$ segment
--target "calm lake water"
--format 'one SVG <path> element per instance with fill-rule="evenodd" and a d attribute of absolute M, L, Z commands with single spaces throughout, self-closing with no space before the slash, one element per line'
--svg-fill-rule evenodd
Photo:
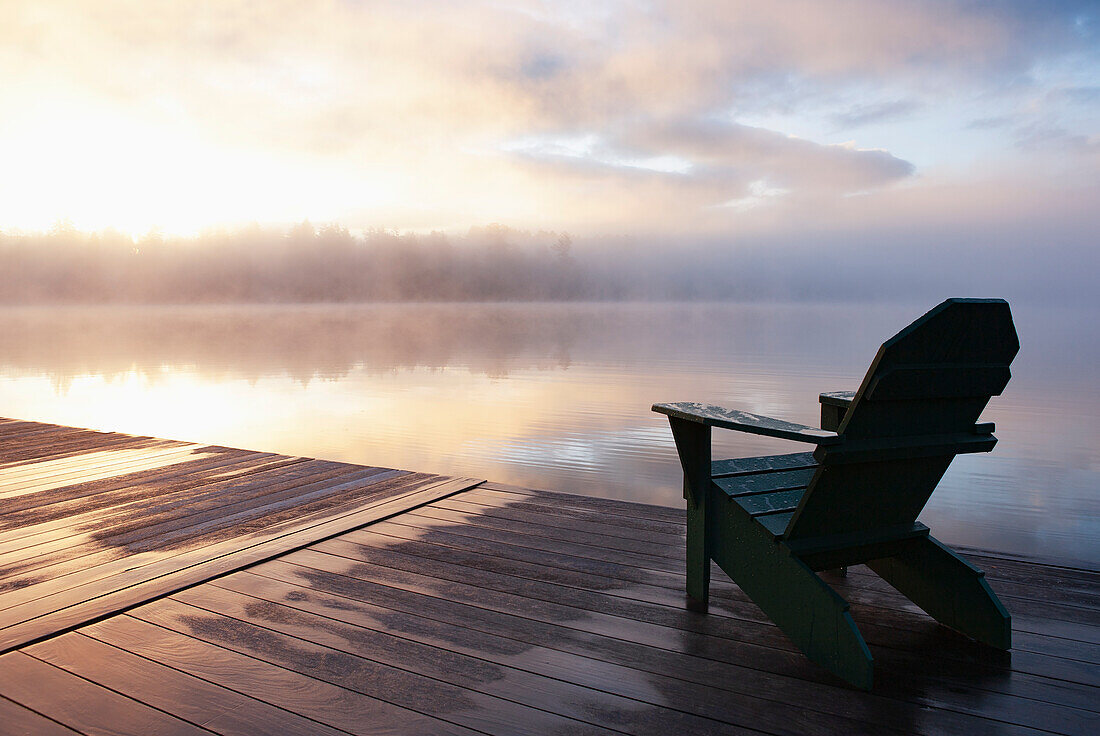
<path fill-rule="evenodd" d="M 816 426 L 820 391 L 855 389 L 881 342 L 933 305 L 842 304 L 511 304 L 0 309 L 0 416 L 488 479 L 532 487 L 675 506 L 682 504 L 680 472 L 666 418 L 648 411 L 653 402 L 697 399 Z M 1013 305 L 1022 345 L 1006 394 L 993 400 L 984 418 L 997 423 L 999 444 L 992 454 L 959 456 L 921 517 L 939 539 L 958 544 L 1100 566 L 1100 383 L 1100 327 L 1089 310 Z M 805 445 L 716 431 L 716 457 L 802 451 Z"/>

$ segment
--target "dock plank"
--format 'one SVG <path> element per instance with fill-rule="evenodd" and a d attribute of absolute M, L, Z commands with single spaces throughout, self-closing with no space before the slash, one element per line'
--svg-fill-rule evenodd
<path fill-rule="evenodd" d="M 0 528 L 0 552 L 7 552 L 41 543 L 45 540 L 63 539 L 78 536 L 89 530 L 103 532 L 132 517 L 134 513 L 147 507 L 154 511 L 162 504 L 182 504 L 213 482 L 231 474 L 242 477 L 259 471 L 301 461 L 264 454 L 254 457 L 243 454 L 236 456 L 230 455 L 183 463 L 146 474 L 132 482 L 116 483 L 114 488 L 99 493 L 90 499 L 76 499 L 3 515 L 5 526 Z M 155 501 L 149 501 L 151 489 L 160 490 Z"/>
<path fill-rule="evenodd" d="M 883 732 L 896 727 L 910 733 L 976 733 L 989 726 L 987 720 L 940 709 L 927 709 L 823 681 L 809 680 L 797 675 L 778 675 L 759 669 L 757 660 L 748 656 L 740 665 L 702 657 L 699 651 L 676 651 L 674 646 L 659 647 L 616 636 L 614 631 L 599 633 L 587 616 L 564 614 L 547 605 L 541 611 L 506 605 L 508 600 L 461 585 L 443 587 L 431 576 L 411 574 L 396 577 L 383 571 L 374 581 L 365 564 L 342 574 L 277 560 L 212 583 L 218 585 L 234 585 L 241 577 L 258 576 L 298 586 L 311 593 L 296 592 L 288 606 L 312 598 L 333 611 L 344 611 L 347 598 L 394 612 L 378 620 L 404 629 L 423 630 L 417 620 L 423 617 L 440 622 L 450 638 L 458 639 L 453 627 L 469 628 L 536 648 L 569 653 L 591 660 L 619 666 L 640 673 L 614 683 L 623 688 L 639 682 L 658 687 L 658 692 L 684 707 L 694 707 L 712 697 L 728 706 L 724 719 L 740 722 L 748 712 L 761 727 L 774 719 L 802 724 L 810 731 L 845 725 L 849 718 L 864 725 L 852 727 L 855 732 Z M 672 696 L 683 687 L 696 694 L 683 700 Z M 804 662 L 802 672 L 813 669 Z"/>
<path fill-rule="evenodd" d="M 0 419 L 0 435 L 17 440 L 11 464 L 0 463 L 0 489 L 17 508 L 0 512 L 0 586 L 17 585 L 0 597 L 0 642 L 0 719 L 45 733 L 258 733 L 637 734 L 694 733 L 833 734 L 1092 734 L 1100 730 L 1100 572 L 967 549 L 1013 613 L 1015 649 L 996 652 L 940 626 L 862 565 L 825 577 L 846 599 L 876 659 L 875 688 L 857 691 L 805 658 L 727 577 L 715 573 L 709 614 L 688 611 L 684 594 L 684 520 L 682 510 L 445 477 L 57 427 Z M 157 468 L 155 457 L 204 453 L 204 457 Z"/>
<path fill-rule="evenodd" d="M 190 675 L 76 632 L 70 632 L 22 650 L 34 657 L 89 681 L 95 682 L 116 692 L 130 693 L 137 700 L 179 718 L 221 734 L 245 736 L 259 732 L 289 736 L 337 736 L 343 732 L 297 714 Z"/>
<path fill-rule="evenodd" d="M 6 736 L 80 736 L 78 732 L 49 719 L 4 697 L 0 696 L 0 719 Z"/>
<path fill-rule="evenodd" d="M 143 552 L 96 567 L 97 572 L 80 575 L 81 579 L 92 577 L 89 581 L 22 602 L 0 613 L 8 622 L 0 631 L 0 652 L 12 649 L 77 625 L 198 583 L 216 576 L 286 552 L 401 511 L 408 507 L 459 491 L 479 482 L 472 479 L 439 479 L 437 475 L 418 483 L 386 489 L 390 492 L 380 500 L 357 504 L 352 511 L 338 509 L 328 517 L 287 524 L 272 531 L 244 530 L 242 534 L 213 544 L 166 556 Z M 55 580 L 35 585 L 46 589 Z"/>
<path fill-rule="evenodd" d="M 653 521 L 647 519 L 645 528 L 637 526 L 633 517 L 614 516 L 614 523 L 607 522 L 603 513 L 568 508 L 558 503 L 556 496 L 536 503 L 537 495 L 494 492 L 490 483 L 438 507 L 456 511 L 461 510 L 484 518 L 476 522 L 483 525 L 500 520 L 512 520 L 531 525 L 531 534 L 544 535 L 546 527 L 569 529 L 577 533 L 572 538 L 581 539 L 584 532 L 606 538 L 605 546 L 636 551 L 642 541 L 653 542 L 646 554 L 681 560 L 685 526 L 682 521 L 662 523 L 662 528 L 652 527 Z M 987 556 L 967 554 L 987 575 L 999 594 L 1022 603 L 1057 604 L 1065 603 L 1087 607 L 1086 622 L 1091 626 L 1100 622 L 1100 573 L 1068 568 L 1060 574 L 1060 568 L 1042 565 L 1043 575 L 1049 570 L 1051 578 L 1036 580 L 1035 573 L 1022 573 L 1013 565 L 1035 568 L 1036 564 Z M 864 567 L 854 568 L 855 578 L 873 579 L 875 585 L 886 586 L 885 582 Z M 1072 620 L 1058 615 L 1058 609 L 1046 608 L 1040 617 Z M 1080 616 L 1070 608 L 1063 613 L 1069 616 Z M 517 502 L 510 501 L 508 496 L 523 498 Z M 623 502 L 607 502 L 613 507 Z"/>
<path fill-rule="evenodd" d="M 8 461 L 0 470 L 0 653 L 250 564 L 475 485 L 481 481 L 317 460 L 46 425 L 9 422 L 0 426 L 15 442 L 2 445 Z"/>
<path fill-rule="evenodd" d="M 718 616 L 696 617 L 683 610 L 682 597 L 677 596 L 681 604 L 661 603 L 639 592 L 645 586 L 614 584 L 615 578 L 576 574 L 551 568 L 536 572 L 537 568 L 519 560 L 509 560 L 507 565 L 498 564 L 500 559 L 456 548 L 422 542 L 402 542 L 398 551 L 369 543 L 366 529 L 320 545 L 315 548 L 385 565 L 397 565 L 404 569 L 431 569 L 431 575 L 469 582 L 498 592 L 513 591 L 538 601 L 557 601 L 589 611 L 622 617 L 625 622 L 643 622 L 692 632 L 698 635 L 734 641 L 741 645 L 765 646 L 798 655 L 792 644 L 765 619 L 727 618 Z M 996 675 L 998 668 L 974 659 L 972 650 L 938 647 L 946 656 L 931 656 L 924 650 L 928 638 L 922 632 L 939 631 L 940 627 L 923 617 L 909 622 L 911 631 L 885 629 L 863 619 L 859 622 L 878 659 L 887 659 L 910 675 L 913 671 L 939 672 L 952 682 L 966 682 L 972 675 Z M 1048 684 L 1047 676 L 1070 678 L 1080 673 L 1081 667 L 1052 658 L 1042 662 L 1039 673 L 1020 672 L 1006 683 L 991 681 L 990 692 L 1008 695 L 1025 695 L 1062 705 L 1085 707 L 1093 704 L 1092 689 Z M 1040 725 L 1039 706 L 1029 708 L 1020 716 Z M 724 650 L 719 642 L 711 642 L 715 655 Z"/>
<path fill-rule="evenodd" d="M 0 483 L 0 497 L 9 498 L 35 492 L 39 488 L 59 487 L 88 482 L 88 476 L 112 477 L 136 472 L 132 468 L 138 468 L 177 456 L 194 454 L 200 447 L 193 445 L 183 445 L 166 442 L 149 441 L 136 448 L 99 450 L 57 460 L 46 460 L 4 469 Z"/>
<path fill-rule="evenodd" d="M 250 622 L 199 609 L 168 599 L 162 599 L 133 610 L 129 615 L 180 633 L 195 633 L 225 648 L 329 683 L 342 688 L 387 701 L 400 707 L 490 734 L 505 736 L 537 736 L 562 730 L 580 733 L 606 734 L 610 731 L 527 706 L 491 696 L 384 664 L 319 643 L 257 626 Z"/>
<path fill-rule="evenodd" d="M 143 621 L 124 614 L 84 627 L 82 634 L 208 682 L 215 683 L 265 703 L 286 709 L 332 728 L 366 736 L 380 733 L 445 734 L 456 736 L 472 736 L 475 732 L 386 702 L 212 643 L 191 635 Z"/>
<path fill-rule="evenodd" d="M 672 733 L 731 733 L 736 731 L 694 714 L 653 703 L 647 708 L 640 708 L 637 700 L 577 683 L 575 676 L 567 680 L 556 678 L 493 660 L 493 646 L 486 648 L 475 647 L 473 637 L 453 637 L 442 646 L 365 625 L 366 621 L 348 621 L 349 615 L 336 618 L 301 607 L 262 599 L 221 586 L 211 585 L 179 592 L 170 599 L 280 633 L 315 643 L 383 665 L 511 702 L 519 702 L 567 718 L 611 729 L 626 727 L 631 733 L 661 735 Z"/>
<path fill-rule="evenodd" d="M 184 505 L 176 499 L 166 503 L 143 504 L 141 517 L 127 516 L 116 524 L 97 527 L 95 520 L 82 526 L 85 530 L 82 541 L 74 543 L 72 537 L 57 539 L 0 556 L 0 575 L 10 579 L 19 574 L 48 570 L 50 577 L 58 580 L 74 571 L 92 571 L 99 563 L 154 550 L 165 551 L 201 545 L 205 535 L 221 530 L 235 530 L 242 523 L 255 517 L 268 515 L 274 503 L 308 502 L 312 496 L 329 494 L 336 485 L 353 476 L 363 479 L 379 475 L 386 471 L 345 466 L 328 467 L 324 471 L 303 462 L 292 469 L 278 468 L 284 472 L 249 476 L 253 481 L 248 488 L 220 488 L 200 501 L 193 497 Z M 11 604 L 0 596 L 0 611 Z"/>
<path fill-rule="evenodd" d="M 575 530 L 576 526 L 552 527 L 539 524 L 540 517 L 535 517 L 526 525 L 515 519 L 455 510 L 462 503 L 457 499 L 451 498 L 428 507 L 412 510 L 391 523 L 423 530 L 436 530 L 441 536 L 456 535 L 483 540 L 500 541 L 554 554 L 544 564 L 569 567 L 626 580 L 636 580 L 681 590 L 685 572 L 683 555 L 672 557 L 647 554 L 654 546 L 622 545 L 616 537 Z M 858 603 L 873 607 L 877 600 L 885 603 L 874 617 L 883 623 L 905 629 L 911 628 L 911 621 L 904 620 L 895 625 L 892 613 L 900 609 L 923 616 L 917 607 L 898 595 L 891 587 L 863 566 L 851 568 L 848 576 L 838 581 L 838 587 Z M 1044 596 L 1041 629 L 1050 630 L 1052 620 L 1073 620 L 1091 616 L 1087 607 L 1084 614 L 1075 601 L 1096 599 L 1097 592 L 1081 586 L 1069 594 L 1049 593 Z M 1034 613 L 1031 602 L 1041 595 L 1036 591 L 1021 590 L 1016 583 L 994 580 L 996 591 L 1014 598 L 1025 595 L 1016 611 L 1017 615 Z M 734 584 L 717 573 L 714 577 L 713 592 L 720 605 L 730 599 L 745 603 L 756 609 Z M 1087 642 L 1077 642 L 1084 645 L 1073 654 L 1094 662 L 1099 650 Z M 615 563 L 615 567 L 600 570 L 598 563 Z M 1074 604 L 1059 607 L 1070 596 Z M 379 532 L 392 526 L 385 525 L 373 528 Z M 676 543 L 679 548 L 685 544 L 681 536 Z M 1025 627 L 1033 623 L 1024 615 Z M 1024 643 L 1032 632 L 1024 631 Z"/>
<path fill-rule="evenodd" d="M 10 652 L 0 657 L 0 694 L 53 720 L 84 734 L 108 736 L 131 734 L 155 734 L 167 736 L 208 736 L 208 731 L 97 684 L 90 682 L 21 652 Z"/>
<path fill-rule="evenodd" d="M 297 585 L 244 571 L 215 581 L 212 585 L 370 630 L 461 653 L 514 669 L 647 703 L 654 707 L 640 713 L 630 712 L 618 723 L 627 724 L 641 716 L 654 722 L 630 727 L 630 733 L 646 733 L 654 725 L 662 729 L 674 726 L 664 714 L 666 708 L 719 720 L 731 720 L 743 727 L 785 734 L 835 733 L 836 726 L 848 733 L 892 733 L 886 723 L 869 724 L 843 716 L 825 730 L 820 722 L 802 717 L 799 709 L 783 714 L 759 710 L 756 699 L 725 690 L 703 688 L 667 675 L 648 672 L 554 648 L 524 642 L 527 626 L 520 627 L 520 638 L 503 635 L 496 627 L 490 632 L 467 627 L 468 611 L 441 620 L 415 615 L 398 616 L 394 610 L 373 604 L 369 599 L 340 596 L 337 600 L 316 589 L 302 577 Z M 559 708 L 571 694 L 560 687 L 550 692 L 554 699 L 549 708 Z M 594 699 L 582 691 L 581 698 Z M 186 600 L 187 593 L 176 596 Z"/>
<path fill-rule="evenodd" d="M 170 469 L 185 469 L 188 464 L 196 461 L 185 458 L 173 464 L 110 477 L 66 484 L 7 500 L 4 505 L 3 528 L 26 524 L 32 519 L 39 520 L 63 517 L 78 513 L 94 504 L 110 503 L 111 497 L 107 494 L 115 490 L 134 486 L 151 476 Z M 194 448 L 192 458 L 200 452 L 204 456 L 225 455 L 210 448 Z M 159 488 L 145 488 L 145 496 L 158 495 Z"/>

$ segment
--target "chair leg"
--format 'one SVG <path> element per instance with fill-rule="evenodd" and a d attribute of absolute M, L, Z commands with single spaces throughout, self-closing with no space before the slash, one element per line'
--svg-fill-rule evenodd
<path fill-rule="evenodd" d="M 669 416 L 670 425 L 684 473 L 684 496 L 687 502 L 687 591 L 689 598 L 689 608 L 700 611 L 706 611 L 708 602 L 710 573 L 710 554 L 709 489 L 711 485 L 711 434 L 709 426 Z"/>
<path fill-rule="evenodd" d="M 806 565 L 774 541 L 773 536 L 749 517 L 728 504 L 712 504 L 711 511 L 722 516 L 711 529 L 718 527 L 711 544 L 712 557 L 732 579 L 803 652 L 806 656 L 857 687 L 870 690 L 873 682 L 873 657 L 848 611 L 848 603 Z"/>
<path fill-rule="evenodd" d="M 689 608 L 696 611 L 705 612 L 708 608 L 711 559 L 708 550 L 706 508 L 705 500 L 696 504 L 689 500 L 687 504 L 687 593 L 689 597 Z"/>
<path fill-rule="evenodd" d="M 904 595 L 941 623 L 988 645 L 1005 650 L 1011 648 L 1011 616 L 984 579 L 984 573 L 971 565 L 937 540 L 928 537 L 917 540 L 904 552 L 891 557 L 867 562 L 868 566 Z"/>

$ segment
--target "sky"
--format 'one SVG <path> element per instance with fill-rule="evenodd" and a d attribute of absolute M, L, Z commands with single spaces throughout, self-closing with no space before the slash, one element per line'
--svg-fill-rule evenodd
<path fill-rule="evenodd" d="M 1100 212 L 1100 3 L 918 0 L 728 2 L 719 0 L 514 2 L 306 0 L 155 2 L 144 0 L 0 0 L 0 230 L 45 229 L 65 218 L 80 228 L 194 233 L 206 228 L 247 223 L 338 222 L 354 228 L 460 231 L 489 223 L 594 237 L 631 236 L 794 243 L 811 238 L 867 238 L 888 233 L 994 241 L 1023 234 L 1073 247 L 1092 247 Z"/>

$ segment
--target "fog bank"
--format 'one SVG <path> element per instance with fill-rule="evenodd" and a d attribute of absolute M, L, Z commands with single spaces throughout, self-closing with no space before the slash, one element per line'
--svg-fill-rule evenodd
<path fill-rule="evenodd" d="M 760 237 L 719 239 L 617 238 L 573 238 L 565 232 L 517 230 L 498 225 L 472 228 L 462 235 L 399 233 L 374 229 L 356 235 L 343 226 L 302 223 L 286 230 L 255 227 L 214 231 L 191 237 L 167 237 L 153 232 L 137 239 L 113 230 L 85 234 L 63 224 L 46 233 L 0 233 L 0 304 L 74 304 L 289 303 L 409 301 L 720 300 L 765 301 L 938 300 L 950 295 L 979 295 L 1062 303 L 1089 302 L 1099 270 L 1095 250 L 1076 239 L 1022 231 L 972 241 L 966 234 L 881 232 L 853 237 L 847 234 L 808 235 L 797 243 Z"/>

